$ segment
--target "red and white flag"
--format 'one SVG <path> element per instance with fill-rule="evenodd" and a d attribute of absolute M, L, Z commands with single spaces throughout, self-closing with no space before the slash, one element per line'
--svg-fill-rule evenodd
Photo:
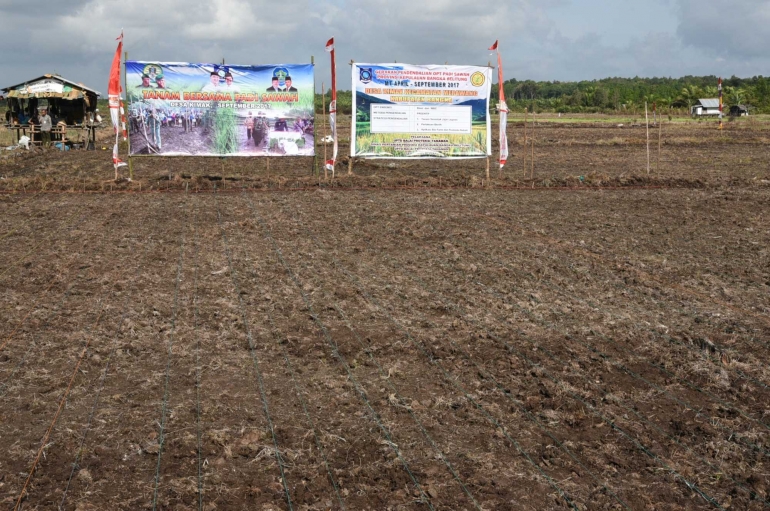
<path fill-rule="evenodd" d="M 333 36 L 326 44 L 326 51 L 331 53 L 331 100 L 329 113 L 330 115 L 330 124 L 332 133 L 333 143 L 332 159 L 325 162 L 326 168 L 332 171 L 332 176 L 334 176 L 336 161 L 338 153 L 338 143 L 336 119 L 337 94 L 336 83 L 336 66 L 334 42 Z M 326 91 L 321 92 L 325 94 Z"/>
<path fill-rule="evenodd" d="M 500 120 L 500 134 L 499 138 L 500 152 L 500 170 L 505 166 L 509 152 L 506 129 L 507 129 L 507 121 L 508 109 L 504 91 L 504 77 L 501 56 L 498 47 L 498 40 L 488 49 L 497 52 L 498 66 L 499 103 L 498 109 Z"/>
<path fill-rule="evenodd" d="M 115 134 L 115 142 L 113 150 L 113 162 L 117 172 L 117 167 L 127 165 L 118 158 L 118 139 L 121 132 L 125 140 L 127 136 L 126 130 L 125 117 L 121 96 L 122 88 L 120 84 L 120 68 L 123 43 L 123 32 L 117 39 L 119 42 L 113 59 L 108 86 L 108 95 L 110 114 Z"/>

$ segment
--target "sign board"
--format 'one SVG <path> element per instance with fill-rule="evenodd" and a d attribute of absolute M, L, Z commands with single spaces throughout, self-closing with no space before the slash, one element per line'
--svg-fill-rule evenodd
<path fill-rule="evenodd" d="M 29 84 L 22 88 L 26 91 L 27 94 L 42 94 L 49 93 L 62 94 L 64 91 L 64 87 L 63 83 L 50 79 L 43 79 Z"/>
<path fill-rule="evenodd" d="M 351 155 L 358 157 L 395 158 L 483 158 L 491 154 L 491 132 L 488 112 L 492 69 L 487 67 L 437 65 L 421 66 L 402 64 L 357 64 L 353 65 L 353 95 L 354 113 Z"/>
<path fill-rule="evenodd" d="M 144 154 L 173 156 L 314 156 L 314 66 L 310 64 L 254 66 L 126 61 L 127 108 L 131 155 Z"/>

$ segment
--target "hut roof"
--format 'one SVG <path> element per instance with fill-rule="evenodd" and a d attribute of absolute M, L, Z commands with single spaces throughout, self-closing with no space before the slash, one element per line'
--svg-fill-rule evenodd
<path fill-rule="evenodd" d="M 702 107 L 707 108 L 718 108 L 719 106 L 719 99 L 717 98 L 711 99 L 713 98 L 708 98 L 710 99 L 699 99 L 698 102 Z"/>
<path fill-rule="evenodd" d="M 87 87 L 80 83 L 76 83 L 55 74 L 47 74 L 28 81 L 1 89 L 6 97 L 23 99 L 32 98 L 60 98 L 68 100 L 85 99 L 88 95 L 100 97 L 101 93 L 93 89 Z"/>

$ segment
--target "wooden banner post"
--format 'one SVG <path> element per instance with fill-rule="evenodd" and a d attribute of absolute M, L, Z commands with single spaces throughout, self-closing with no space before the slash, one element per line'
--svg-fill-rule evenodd
<path fill-rule="evenodd" d="M 649 127 L 648 106 L 646 101 L 645 103 L 645 108 L 646 130 L 646 136 L 647 158 L 647 175 L 651 174 L 650 173 L 650 157 L 649 134 Z"/>
<path fill-rule="evenodd" d="M 130 116 L 128 112 L 124 110 L 126 117 L 127 125 L 126 129 L 129 136 L 127 137 L 128 157 L 127 155 L 129 174 L 129 180 L 133 182 L 133 161 L 131 155 L 130 131 L 128 131 L 130 127 Z M 127 50 L 124 54 L 124 89 L 126 92 L 126 101 L 125 105 L 131 106 L 128 100 L 127 73 L 127 67 L 128 53 Z M 94 145 L 96 142 L 94 139 Z M 95 140 L 95 134 L 94 137 Z"/>
<path fill-rule="evenodd" d="M 662 114 L 661 116 L 658 128 L 659 128 L 658 147 L 658 155 L 657 159 L 656 172 L 658 172 L 659 174 L 660 168 L 661 149 L 662 139 L 662 127 L 663 121 Z"/>
<path fill-rule="evenodd" d="M 356 105 L 354 104 L 352 105 L 351 120 L 351 143 L 350 141 L 351 149 L 351 154 L 349 158 L 348 167 L 348 175 L 351 176 L 353 175 L 353 157 L 352 149 L 355 139 L 357 133 L 356 126 Z M 351 68 L 355 63 L 355 61 L 351 59 L 350 64 Z"/>
<path fill-rule="evenodd" d="M 535 115 L 536 117 L 535 106 L 533 102 L 533 106 L 532 117 L 533 121 L 531 141 L 531 176 L 530 174 L 531 179 L 534 179 L 534 170 L 535 148 Z"/>
<path fill-rule="evenodd" d="M 524 147 L 523 154 L 524 172 L 524 176 L 526 179 L 527 171 L 527 133 L 528 113 L 528 109 L 529 108 L 525 107 L 525 113 L 524 111 L 525 116 L 524 121 Z"/>
<path fill-rule="evenodd" d="M 314 91 L 312 104 L 313 120 L 313 144 L 314 142 L 313 162 L 311 172 L 311 176 L 320 175 L 317 166 L 317 140 L 315 131 L 316 121 L 315 94 L 316 88 L 314 62 L 314 56 L 311 56 L 311 66 L 313 66 L 313 75 L 314 79 L 313 88 Z M 304 129 L 303 131 L 303 139 L 304 137 Z"/>
<path fill-rule="evenodd" d="M 325 106 L 325 83 L 322 82 L 322 113 L 323 121 L 322 119 L 323 127 L 323 135 L 324 157 L 324 179 L 328 181 L 328 170 L 326 166 L 327 156 L 327 146 L 326 142 L 327 134 L 326 113 Z"/>

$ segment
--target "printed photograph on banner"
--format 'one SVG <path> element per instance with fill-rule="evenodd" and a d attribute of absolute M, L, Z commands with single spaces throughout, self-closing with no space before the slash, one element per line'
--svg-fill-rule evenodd
<path fill-rule="evenodd" d="M 481 158 L 491 155 L 491 131 L 488 110 L 492 79 L 492 69 L 487 67 L 440 65 L 376 64 L 353 64 L 354 135 L 351 142 L 351 155 L 359 157 L 402 158 Z"/>
<path fill-rule="evenodd" d="M 132 155 L 195 156 L 314 156 L 314 69 L 312 64 L 303 64 L 252 66 L 126 61 L 126 72 L 130 146 Z"/>

